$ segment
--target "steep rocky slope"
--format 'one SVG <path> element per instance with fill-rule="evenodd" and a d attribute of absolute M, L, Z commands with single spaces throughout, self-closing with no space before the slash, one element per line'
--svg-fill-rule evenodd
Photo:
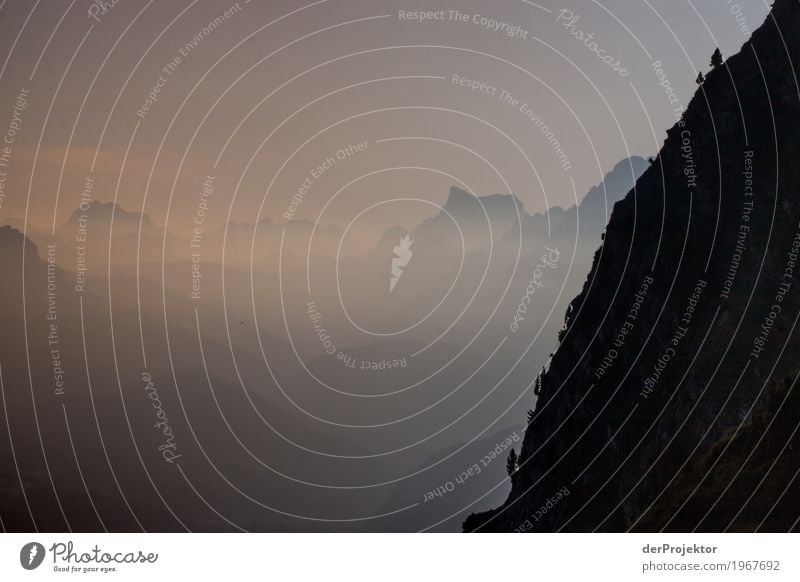
<path fill-rule="evenodd" d="M 541 392 L 522 447 L 520 469 L 513 475 L 511 495 L 501 508 L 469 517 L 465 531 L 655 531 L 796 530 L 800 516 L 797 389 L 799 336 L 796 327 L 800 304 L 800 272 L 797 261 L 800 248 L 800 152 L 798 70 L 800 59 L 800 4 L 795 0 L 777 0 L 769 17 L 737 54 L 708 74 L 679 123 L 672 127 L 657 159 L 614 211 L 582 292 L 574 299 L 561 344 L 542 380 Z"/>

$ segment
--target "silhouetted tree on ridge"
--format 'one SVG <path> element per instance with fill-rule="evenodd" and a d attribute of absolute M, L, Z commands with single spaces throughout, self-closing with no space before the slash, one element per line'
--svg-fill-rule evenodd
<path fill-rule="evenodd" d="M 717 47 L 711 56 L 710 65 L 712 68 L 716 68 L 722 64 L 723 62 L 722 54 L 719 48 Z"/>
<path fill-rule="evenodd" d="M 511 478 L 516 472 L 518 468 L 518 457 L 516 452 L 514 448 L 512 448 L 509 453 L 506 464 L 507 473 Z"/>

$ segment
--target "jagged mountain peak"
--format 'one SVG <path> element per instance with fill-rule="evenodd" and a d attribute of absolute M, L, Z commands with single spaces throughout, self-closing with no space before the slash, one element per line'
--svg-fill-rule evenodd
<path fill-rule="evenodd" d="M 76 224 L 82 216 L 87 216 L 90 220 L 95 219 L 107 224 L 110 224 L 113 215 L 114 225 L 139 225 L 140 219 L 144 226 L 148 226 L 152 225 L 150 217 L 146 214 L 142 214 L 138 212 L 125 210 L 119 203 L 113 202 L 104 202 L 97 200 L 93 200 L 87 204 L 77 208 L 73 211 L 68 222 L 70 224 Z"/>
<path fill-rule="evenodd" d="M 449 191 L 448 197 L 444 206 L 445 210 L 453 214 L 461 214 L 465 212 L 478 212 L 482 213 L 482 207 L 485 208 L 487 213 L 492 212 L 511 212 L 516 214 L 517 210 L 523 217 L 527 214 L 521 201 L 513 194 L 496 194 L 476 196 L 456 186 L 452 186 Z"/>

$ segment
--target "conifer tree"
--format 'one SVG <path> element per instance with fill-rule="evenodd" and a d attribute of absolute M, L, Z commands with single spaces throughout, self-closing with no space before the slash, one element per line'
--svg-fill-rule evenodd
<path fill-rule="evenodd" d="M 506 466 L 507 472 L 510 478 L 517 470 L 518 466 L 518 457 L 516 452 L 514 448 L 512 448 L 509 453 L 507 460 Z"/>
<path fill-rule="evenodd" d="M 710 65 L 712 68 L 716 68 L 722 64 L 723 62 L 722 54 L 719 48 L 717 47 L 711 56 Z"/>

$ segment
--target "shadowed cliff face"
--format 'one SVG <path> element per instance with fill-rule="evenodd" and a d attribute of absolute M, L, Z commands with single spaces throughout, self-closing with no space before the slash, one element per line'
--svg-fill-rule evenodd
<path fill-rule="evenodd" d="M 797 429 L 800 416 L 797 393 L 800 301 L 800 197 L 800 153 L 798 67 L 800 60 L 800 5 L 793 0 L 777 0 L 769 17 L 737 55 L 709 73 L 682 118 L 670 131 L 658 158 L 623 201 L 617 204 L 583 290 L 573 302 L 563 339 L 542 382 L 541 393 L 523 442 L 519 470 L 512 476 L 512 491 L 503 507 L 469 517 L 464 526 L 466 531 L 724 531 L 782 531 L 798 529 L 800 489 Z"/>

